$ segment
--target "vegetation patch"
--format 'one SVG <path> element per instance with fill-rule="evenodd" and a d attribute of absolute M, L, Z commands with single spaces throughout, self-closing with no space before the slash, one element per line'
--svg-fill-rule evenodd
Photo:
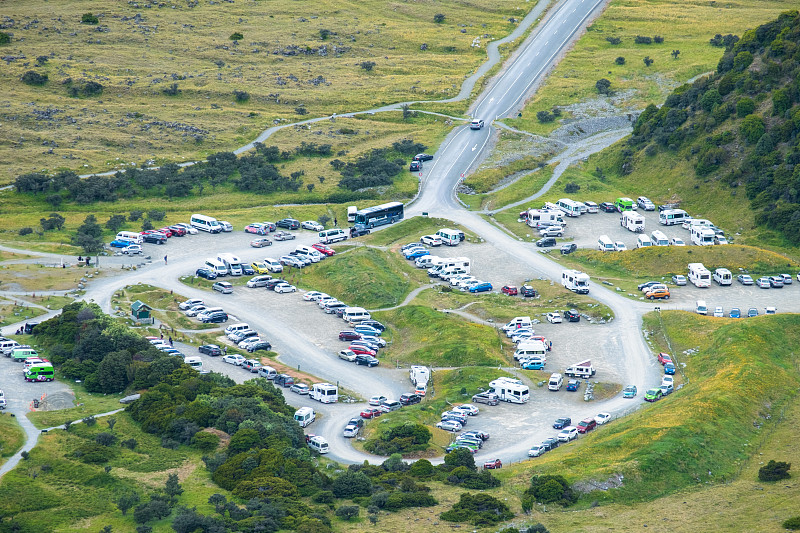
<path fill-rule="evenodd" d="M 442 228 L 458 229 L 464 231 L 466 238 L 472 241 L 477 239 L 476 235 L 464 229 L 457 223 L 447 219 L 418 216 L 401 221 L 373 234 L 370 234 L 363 238 L 364 242 L 371 245 L 380 246 L 390 246 L 398 244 L 404 244 L 407 242 L 413 242 L 423 235 L 434 234 Z"/>
<path fill-rule="evenodd" d="M 34 318 L 45 313 L 46 311 L 42 309 L 25 305 L 18 302 L 15 304 L 13 303 L 0 301 L 0 327 Z"/>
<path fill-rule="evenodd" d="M 7 459 L 15 454 L 21 447 L 25 440 L 25 435 L 22 429 L 14 418 L 3 413 L 0 417 L 0 464 L 4 463 Z"/>
<path fill-rule="evenodd" d="M 365 443 L 364 448 L 371 453 L 378 455 L 390 455 L 396 453 L 402 454 L 426 449 L 432 436 L 431 431 L 422 424 L 406 422 L 400 425 L 390 425 L 380 424 L 379 427 Z"/>
<path fill-rule="evenodd" d="M 537 193 L 552 176 L 552 166 L 547 166 L 532 170 L 504 188 L 500 188 L 494 191 L 476 195 L 459 193 L 459 197 L 470 210 L 489 210 L 501 208 L 506 205 L 523 200 Z"/>
<path fill-rule="evenodd" d="M 386 324 L 388 331 L 383 334 L 390 342 L 382 355 L 384 359 L 406 363 L 436 366 L 491 366 L 508 362 L 509 357 L 500 350 L 502 342 L 497 329 L 474 323 L 457 316 L 440 312 L 424 306 L 410 305 L 395 310 L 374 313 L 376 319 Z"/>

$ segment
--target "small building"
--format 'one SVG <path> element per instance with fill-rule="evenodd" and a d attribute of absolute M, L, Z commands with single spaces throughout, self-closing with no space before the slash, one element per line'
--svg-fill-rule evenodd
<path fill-rule="evenodd" d="M 138 324 L 153 324 L 154 320 L 151 314 L 152 308 L 146 304 L 138 300 L 131 304 L 131 315 L 134 322 Z"/>

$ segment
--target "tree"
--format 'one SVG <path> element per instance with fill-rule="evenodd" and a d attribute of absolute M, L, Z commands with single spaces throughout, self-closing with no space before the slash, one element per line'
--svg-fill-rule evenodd
<path fill-rule="evenodd" d="M 737 115 L 741 118 L 746 116 L 752 114 L 755 109 L 756 105 L 752 99 L 748 97 L 743 97 L 736 101 L 736 109 Z"/>
<path fill-rule="evenodd" d="M 53 195 L 48 195 L 45 199 L 47 203 L 49 203 L 56 210 L 63 202 L 63 197 L 59 194 L 51 194 Z"/>
<path fill-rule="evenodd" d="M 106 432 L 100 432 L 95 437 L 95 442 L 103 446 L 111 446 L 115 442 L 116 438 L 113 434 Z"/>
<path fill-rule="evenodd" d="M 673 59 L 678 59 L 678 57 L 680 54 L 680 50 L 679 50 L 676 49 L 671 52 Z"/>
<path fill-rule="evenodd" d="M 435 23 L 440 24 L 444 22 L 446 18 L 444 14 L 438 13 L 434 15 L 433 19 Z"/>
<path fill-rule="evenodd" d="M 772 482 L 790 478 L 789 470 L 792 464 L 785 462 L 779 462 L 771 459 L 768 463 L 760 468 L 758 474 L 759 481 Z"/>
<path fill-rule="evenodd" d="M 555 116 L 546 110 L 541 110 L 543 111 L 538 111 L 536 115 L 539 122 L 544 123 L 549 123 L 555 120 Z"/>
<path fill-rule="evenodd" d="M 364 70 L 368 72 L 371 72 L 376 65 L 376 63 L 371 61 L 365 61 L 360 63 L 360 67 Z"/>
<path fill-rule="evenodd" d="M 367 496 L 371 493 L 372 487 L 372 483 L 369 477 L 362 472 L 356 472 L 348 470 L 335 479 L 333 483 L 332 490 L 334 494 L 337 498 L 350 498 L 360 496 Z"/>
<path fill-rule="evenodd" d="M 740 133 L 748 143 L 753 144 L 759 140 L 766 130 L 763 120 L 758 115 L 750 114 L 744 118 L 740 126 Z"/>
<path fill-rule="evenodd" d="M 27 85 L 38 86 L 44 85 L 48 80 L 47 74 L 40 74 L 34 71 L 26 71 L 21 78 L 21 81 Z"/>
<path fill-rule="evenodd" d="M 105 224 L 106 228 L 114 232 L 118 232 L 122 228 L 126 221 L 126 217 L 124 215 L 116 214 L 117 215 L 112 215 L 109 219 Z"/>
<path fill-rule="evenodd" d="M 308 113 L 307 109 L 303 106 L 299 106 L 295 108 L 295 112 L 299 115 L 305 115 Z"/>
<path fill-rule="evenodd" d="M 321 225 L 326 226 L 331 220 L 330 216 L 326 214 L 323 214 L 319 216 L 317 220 Z"/>
<path fill-rule="evenodd" d="M 114 416 L 107 418 L 107 424 L 110 430 L 113 430 L 114 426 L 115 426 L 117 421 L 116 417 L 112 417 Z"/>
<path fill-rule="evenodd" d="M 470 450 L 463 448 L 459 448 L 445 455 L 444 459 L 444 463 L 451 468 L 456 468 L 462 466 L 474 471 L 477 469 L 473 456 Z"/>
<path fill-rule="evenodd" d="M 646 57 L 643 60 L 644 63 L 647 67 L 651 66 L 654 62 L 655 61 L 648 56 L 644 56 Z"/>
<path fill-rule="evenodd" d="M 152 223 L 149 219 L 145 219 L 142 223 L 141 228 L 142 231 L 147 231 L 155 229 Z"/>
<path fill-rule="evenodd" d="M 610 95 L 611 93 L 610 87 L 611 83 L 608 79 L 603 78 L 599 80 L 595 84 L 597 91 L 601 94 Z"/>
<path fill-rule="evenodd" d="M 44 218 L 40 219 L 40 224 L 44 232 L 57 229 L 61 230 L 65 222 L 65 218 L 57 213 L 51 213 L 48 218 Z"/>
<path fill-rule="evenodd" d="M 73 244 L 83 249 L 86 255 L 94 255 L 103 250 L 104 246 L 102 238 L 102 228 L 98 225 L 95 215 L 88 215 L 81 226 L 79 226 L 75 235 L 72 239 Z"/>
<path fill-rule="evenodd" d="M 165 219 L 166 213 L 164 210 L 152 210 L 148 211 L 148 218 L 155 221 L 161 221 Z"/>
<path fill-rule="evenodd" d="M 624 57 L 620 56 L 615 59 L 615 63 L 618 65 L 624 65 L 626 60 L 625 59 Z"/>
<path fill-rule="evenodd" d="M 228 448 L 230 454 L 236 454 L 250 450 L 252 448 L 258 448 L 261 442 L 260 434 L 255 429 L 247 428 L 243 428 L 235 433 L 230 440 Z"/>
<path fill-rule="evenodd" d="M 247 91 L 234 90 L 233 93 L 236 101 L 240 103 L 246 102 L 250 99 L 250 95 Z"/>
<path fill-rule="evenodd" d="M 99 23 L 99 21 L 98 17 L 89 12 L 82 15 L 81 22 L 83 24 L 88 24 L 95 25 Z"/>
<path fill-rule="evenodd" d="M 117 502 L 117 506 L 125 517 L 127 511 L 139 503 L 140 499 L 138 493 L 134 492 L 125 492 L 118 498 Z"/>
<path fill-rule="evenodd" d="M 177 83 L 172 83 L 170 86 L 162 90 L 163 93 L 168 96 L 177 96 L 181 91 L 179 88 Z"/>
<path fill-rule="evenodd" d="M 177 474 L 171 473 L 168 477 L 165 484 L 165 490 L 166 494 L 173 497 L 178 496 L 184 492 L 178 480 Z"/>
<path fill-rule="evenodd" d="M 238 32 L 234 32 L 234 33 L 230 35 L 229 39 L 233 41 L 238 41 L 243 39 L 244 37 L 242 33 Z"/>
<path fill-rule="evenodd" d="M 128 219 L 133 222 L 137 221 L 141 219 L 144 213 L 140 210 L 133 210 L 129 212 L 129 217 Z"/>
<path fill-rule="evenodd" d="M 321 40 L 326 41 L 332 32 L 330 30 L 326 29 L 320 29 L 319 31 Z"/>
<path fill-rule="evenodd" d="M 359 506 L 355 505 L 343 505 L 336 509 L 336 515 L 343 520 L 349 521 L 359 515 Z"/>
<path fill-rule="evenodd" d="M 219 445 L 220 438 L 217 434 L 201 430 L 194 435 L 192 443 L 195 447 L 205 452 L 210 452 L 216 449 Z"/>

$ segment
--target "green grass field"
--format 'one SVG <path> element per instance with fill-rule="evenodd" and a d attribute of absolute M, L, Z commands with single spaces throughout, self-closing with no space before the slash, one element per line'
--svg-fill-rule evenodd
<path fill-rule="evenodd" d="M 2 465 L 6 460 L 17 452 L 25 441 L 25 436 L 24 432 L 17 422 L 16 419 L 4 413 L 0 414 L 0 465 Z"/>
<path fill-rule="evenodd" d="M 4 123 L 14 122 L 14 134 L 0 135 L 0 144 L 9 155 L 0 161 L 4 182 L 19 173 L 42 169 L 67 168 L 84 171 L 103 171 L 134 163 L 189 160 L 244 144 L 275 121 L 289 121 L 366 109 L 394 102 L 455 96 L 464 77 L 486 59 L 485 49 L 471 46 L 474 37 L 504 37 L 516 26 L 509 18 L 522 19 L 530 5 L 520 1 L 493 3 L 486 1 L 386 5 L 372 0 L 349 5 L 325 1 L 302 5 L 286 0 L 266 4 L 260 2 L 164 5 L 145 10 L 134 4 L 99 5 L 89 0 L 53 5 L 42 0 L 10 4 L 5 13 L 14 20 L 11 43 L 3 46 L 4 55 L 28 58 L 11 60 L 2 76 L 7 106 L 0 117 Z M 104 85 L 101 95 L 72 97 L 67 93 L 90 79 Z M 26 86 L 19 79 L 29 69 L 50 77 L 44 86 Z M 81 15 L 90 11 L 100 18 L 97 25 L 81 24 Z M 236 31 L 244 37 L 236 43 L 228 38 Z M 445 17 L 441 23 L 433 23 L 435 13 Z M 233 91 L 248 93 L 238 102 Z M 175 83 L 176 95 L 164 94 Z M 361 66 L 370 62 L 371 71 Z"/>
<path fill-rule="evenodd" d="M 40 316 L 47 311 L 34 307 L 19 305 L 15 305 L 14 303 L 0 300 L 0 326 L 4 326 Z"/>
<path fill-rule="evenodd" d="M 505 119 L 506 123 L 516 128 L 546 135 L 559 125 L 558 121 L 542 124 L 535 115 L 540 111 L 550 111 L 554 106 L 566 109 L 561 118 L 575 117 L 568 106 L 598 98 L 595 83 L 600 79 L 608 79 L 614 92 L 614 103 L 621 112 L 642 109 L 649 103 L 660 105 L 670 91 L 693 77 L 715 69 L 724 49 L 711 46 L 708 41 L 716 34 L 733 34 L 742 36 L 745 31 L 775 18 L 779 13 L 797 8 L 796 3 L 789 0 L 744 0 L 737 2 L 675 2 L 671 0 L 614 0 L 558 65 L 523 111 L 523 118 Z M 664 43 L 637 44 L 633 41 L 637 35 L 649 37 L 662 36 Z M 619 45 L 614 45 L 607 41 L 608 36 L 622 39 Z M 581 114 L 594 115 L 602 111 L 583 110 Z M 655 62 L 648 67 L 644 63 L 645 55 Z M 625 58 L 623 66 L 616 63 L 617 57 Z M 680 50 L 677 60 L 671 56 L 674 50 Z"/>

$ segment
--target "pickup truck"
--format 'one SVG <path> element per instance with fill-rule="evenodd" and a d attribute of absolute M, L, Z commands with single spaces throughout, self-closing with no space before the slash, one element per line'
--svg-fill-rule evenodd
<path fill-rule="evenodd" d="M 482 403 L 493 406 L 499 404 L 499 399 L 498 395 L 493 393 L 487 392 L 483 392 L 472 396 L 472 403 Z"/>

